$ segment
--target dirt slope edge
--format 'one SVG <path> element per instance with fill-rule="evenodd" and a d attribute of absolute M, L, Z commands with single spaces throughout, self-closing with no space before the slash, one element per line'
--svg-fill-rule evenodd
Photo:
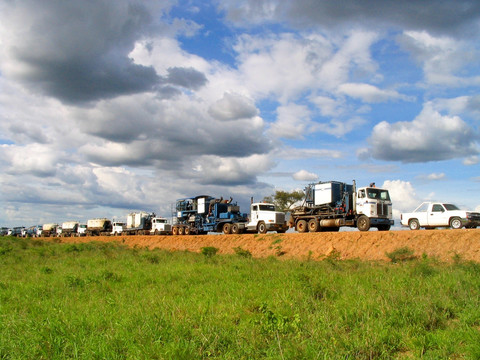
<path fill-rule="evenodd" d="M 435 257 L 440 260 L 450 262 L 455 255 L 459 255 L 462 259 L 480 262 L 480 229 L 463 229 L 459 230 L 433 230 L 377 232 L 379 231 L 361 232 L 357 231 L 333 233 L 279 234 L 274 233 L 263 235 L 250 234 L 234 235 L 164 236 L 129 236 L 107 237 L 61 238 L 61 242 L 70 243 L 97 241 L 110 242 L 114 241 L 123 243 L 132 247 L 159 248 L 171 251 L 185 251 L 200 252 L 202 247 L 213 246 L 219 249 L 219 253 L 228 254 L 234 253 L 234 248 L 240 248 L 250 251 L 254 257 L 281 256 L 285 258 L 289 258 L 321 260 L 335 252 L 343 259 L 382 260 L 388 260 L 385 254 L 393 251 L 402 247 L 407 247 L 413 250 L 418 257 L 424 254 L 430 257 Z"/>

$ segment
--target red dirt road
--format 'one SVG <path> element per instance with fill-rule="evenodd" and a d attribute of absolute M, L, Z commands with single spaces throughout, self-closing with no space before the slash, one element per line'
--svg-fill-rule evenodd
<path fill-rule="evenodd" d="M 414 250 L 416 256 L 426 255 L 447 262 L 452 261 L 454 256 L 459 256 L 464 260 L 480 262 L 480 229 L 462 229 L 460 230 L 446 230 L 392 231 L 384 232 L 372 231 L 366 232 L 352 231 L 332 233 L 307 233 L 303 234 L 293 233 L 281 234 L 271 233 L 263 235 L 258 234 L 226 235 L 150 236 L 87 237 L 83 238 L 60 238 L 63 243 L 71 243 L 95 241 L 112 242 L 120 242 L 126 245 L 152 249 L 159 248 L 171 251 L 185 251 L 200 252 L 202 247 L 211 246 L 218 248 L 220 254 L 229 254 L 234 253 L 234 249 L 239 247 L 252 253 L 253 257 L 281 256 L 283 258 L 291 258 L 321 260 L 334 253 L 342 259 L 388 260 L 386 253 L 391 252 L 403 247 L 407 247 Z"/>

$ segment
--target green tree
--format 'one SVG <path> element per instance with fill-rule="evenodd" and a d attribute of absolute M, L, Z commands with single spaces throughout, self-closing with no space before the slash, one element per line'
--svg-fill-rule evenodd
<path fill-rule="evenodd" d="M 263 201 L 266 202 L 273 203 L 279 211 L 288 211 L 293 204 L 303 199 L 304 195 L 303 191 L 298 191 L 300 190 L 289 192 L 280 190 L 276 190 L 274 195 L 264 197 Z"/>

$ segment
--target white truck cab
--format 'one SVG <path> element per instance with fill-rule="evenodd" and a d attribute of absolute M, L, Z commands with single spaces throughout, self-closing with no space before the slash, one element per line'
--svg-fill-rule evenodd
<path fill-rule="evenodd" d="M 77 235 L 78 237 L 85 236 L 86 236 L 87 224 L 79 224 L 78 228 L 77 229 Z"/>
<path fill-rule="evenodd" d="M 167 219 L 165 218 L 160 217 L 156 217 L 152 219 L 152 228 L 150 231 L 151 234 L 158 235 L 163 235 L 172 234 L 172 225 L 168 223 Z"/>
<path fill-rule="evenodd" d="M 357 214 L 361 214 L 365 215 L 370 218 L 384 218 L 391 219 L 393 218 L 392 211 L 392 203 L 389 194 L 388 190 L 375 187 L 362 187 L 357 190 L 356 206 L 356 210 Z"/>
<path fill-rule="evenodd" d="M 112 224 L 112 230 L 111 235 L 117 236 L 121 234 L 125 228 L 126 227 L 126 223 L 124 222 L 115 222 L 115 220 Z"/>
<path fill-rule="evenodd" d="M 276 231 L 279 233 L 284 233 L 288 228 L 288 227 L 285 221 L 285 213 L 276 210 L 274 205 L 269 203 L 252 203 L 251 208 L 249 221 L 246 225 L 245 230 L 250 232 L 255 231 L 259 233 L 265 233 L 268 231 Z"/>

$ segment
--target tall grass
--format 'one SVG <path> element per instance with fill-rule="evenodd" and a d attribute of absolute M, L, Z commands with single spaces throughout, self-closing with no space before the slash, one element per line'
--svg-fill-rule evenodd
<path fill-rule="evenodd" d="M 328 260 L 321 262 L 280 260 L 276 258 L 260 259 L 239 255 L 224 256 L 127 248 L 113 243 L 61 244 L 5 237 L 0 239 L 0 359 L 199 359 L 206 358 L 231 359 L 480 359 L 480 265 L 459 260 L 451 264 L 442 264 L 426 257 L 399 264 Z"/>

